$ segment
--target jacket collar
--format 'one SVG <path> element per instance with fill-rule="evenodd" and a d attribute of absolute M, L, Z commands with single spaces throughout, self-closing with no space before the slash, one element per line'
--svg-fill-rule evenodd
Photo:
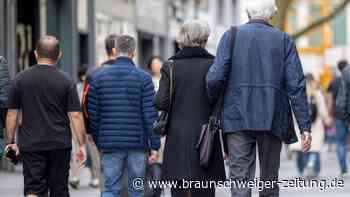
<path fill-rule="evenodd" d="M 252 19 L 247 23 L 250 24 L 254 24 L 258 23 L 259 24 L 263 24 L 268 26 L 273 27 L 271 24 L 264 20 L 260 19 Z"/>
<path fill-rule="evenodd" d="M 131 58 L 127 57 L 117 57 L 113 64 L 114 65 L 126 65 L 135 66 L 135 64 L 133 60 Z"/>
<path fill-rule="evenodd" d="M 200 47 L 186 47 L 182 49 L 169 59 L 175 60 L 176 59 L 184 59 L 197 58 L 214 59 L 214 56 L 210 54 L 207 50 Z"/>

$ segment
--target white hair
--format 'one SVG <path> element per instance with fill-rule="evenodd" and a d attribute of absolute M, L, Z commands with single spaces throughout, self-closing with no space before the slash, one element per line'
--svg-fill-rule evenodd
<path fill-rule="evenodd" d="M 277 8 L 275 0 L 256 0 L 246 5 L 246 11 L 248 15 L 249 19 L 256 19 L 269 20 L 273 17 L 274 17 L 277 12 L 278 8 Z"/>
<path fill-rule="evenodd" d="M 204 48 L 206 46 L 210 33 L 210 28 L 208 23 L 204 21 L 198 20 L 189 20 L 184 23 L 181 27 L 177 37 L 177 42 L 179 43 L 180 47 L 180 48 L 187 47 L 200 47 Z"/>

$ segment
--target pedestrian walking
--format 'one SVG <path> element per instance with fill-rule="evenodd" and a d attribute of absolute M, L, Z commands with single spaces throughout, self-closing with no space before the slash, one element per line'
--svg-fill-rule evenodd
<path fill-rule="evenodd" d="M 149 181 L 161 180 L 161 169 L 163 161 L 163 156 L 166 137 L 162 136 L 160 140 L 161 140 L 160 148 L 159 149 L 157 155 L 157 160 L 149 160 L 148 163 L 146 170 L 146 180 Z M 157 92 L 159 88 L 159 84 L 161 76 L 161 72 L 162 60 L 159 56 L 154 56 L 150 58 L 150 59 L 147 66 L 150 72 L 151 72 L 153 84 L 154 84 L 155 90 Z M 151 188 L 147 186 L 146 185 L 145 192 L 145 197 L 160 197 L 160 196 L 162 192 L 162 188 Z"/>
<path fill-rule="evenodd" d="M 95 188 L 99 187 L 100 167 L 100 161 L 98 152 L 97 148 L 95 144 L 90 136 L 88 136 L 87 141 L 86 147 L 87 157 L 86 167 L 89 169 L 91 176 L 90 183 L 90 187 Z M 71 162 L 71 171 L 70 186 L 75 189 L 78 189 L 80 181 L 80 177 L 81 169 L 82 169 L 77 160 L 73 155 Z M 78 70 L 78 78 L 79 80 L 76 85 L 79 97 L 79 99 L 82 103 L 82 100 L 84 92 L 84 88 L 86 81 L 86 76 L 87 68 L 83 67 Z M 78 138 L 74 135 L 73 136 L 72 152 L 75 152 L 77 148 L 79 148 Z"/>
<path fill-rule="evenodd" d="M 3 153 L 5 144 L 3 139 L 4 137 L 5 122 L 7 109 L 8 89 L 9 89 L 10 81 L 9 72 L 7 62 L 5 58 L 1 56 L 0 57 L 0 163 Z"/>
<path fill-rule="evenodd" d="M 209 100 L 206 89 L 205 77 L 214 58 L 205 48 L 210 34 L 210 29 L 208 24 L 202 21 L 194 20 L 184 23 L 179 32 L 178 37 L 178 43 L 180 44 L 181 50 L 172 57 L 162 66 L 160 84 L 156 99 L 157 108 L 161 111 L 168 111 L 170 116 L 165 145 L 162 169 L 162 180 L 169 180 L 182 181 L 188 181 L 192 180 L 199 181 L 216 181 L 225 180 L 225 174 L 223 154 L 220 144 L 218 133 L 215 137 L 213 155 L 210 165 L 205 169 L 201 167 L 200 162 L 199 153 L 196 146 L 199 140 L 203 124 L 207 123 L 212 112 L 213 108 Z M 215 187 L 207 188 L 195 188 L 172 188 L 171 192 L 173 197 L 183 197 L 187 196 L 198 197 L 210 197 L 215 196 Z M 173 98 L 170 99 L 170 67 L 172 65 L 174 86 L 173 89 Z M 169 105 L 171 106 L 170 112 Z"/>
<path fill-rule="evenodd" d="M 230 180 L 255 180 L 256 149 L 258 150 L 260 167 L 260 180 L 265 181 L 277 181 L 279 172 L 282 142 L 289 144 L 297 140 L 294 128 L 291 108 L 294 112 L 301 132 L 302 151 L 306 152 L 310 149 L 311 139 L 311 123 L 306 93 L 306 83 L 298 53 L 294 43 L 291 37 L 270 25 L 268 21 L 276 14 L 277 8 L 274 0 L 260 0 L 250 4 L 246 8 L 249 19 L 248 23 L 237 27 L 235 40 L 233 40 L 231 30 L 227 31 L 222 37 L 218 47 L 216 58 L 208 73 L 207 78 L 208 93 L 211 99 L 215 100 L 219 95 L 220 91 L 225 87 L 225 92 L 223 112 L 223 126 L 226 134 L 229 151 Z M 251 188 L 245 187 L 241 188 L 231 187 L 231 197 L 251 197 Z M 261 197 L 270 196 L 279 197 L 279 189 L 277 184 L 273 184 L 271 188 L 264 188 L 260 193 Z M 232 40 L 235 44 L 232 49 L 231 44 Z"/>
<path fill-rule="evenodd" d="M 153 123 L 156 120 L 157 114 L 153 101 L 155 94 L 151 76 L 147 73 L 136 67 L 132 59 L 135 54 L 136 43 L 134 38 L 126 35 L 118 36 L 114 50 L 116 51 L 117 57 L 114 63 L 104 67 L 92 76 L 89 84 L 90 88 L 88 99 L 89 125 L 90 126 L 88 130 L 93 137 L 101 155 L 101 162 L 103 174 L 105 182 L 102 197 L 117 197 L 121 196 L 123 182 L 124 168 L 127 167 L 129 191 L 129 197 L 140 197 L 145 195 L 143 189 L 133 187 L 133 181 L 138 179 L 145 180 L 146 161 L 150 150 L 151 159 L 155 158 L 160 145 L 159 137 L 155 136 L 152 131 Z"/>
<path fill-rule="evenodd" d="M 161 67 L 163 62 L 160 56 L 152 56 L 149 61 L 147 66 L 150 72 L 151 72 L 153 83 L 155 87 L 155 89 L 157 92 L 159 88 L 159 84 L 161 76 L 161 71 L 160 73 Z"/>
<path fill-rule="evenodd" d="M 347 61 L 343 60 L 338 63 L 338 68 L 341 72 L 341 76 L 338 82 L 336 87 L 335 85 L 332 91 L 331 89 L 335 102 L 335 116 L 336 138 L 336 150 L 339 163 L 340 167 L 340 176 L 344 178 L 348 176 L 347 148 L 347 141 L 349 134 L 349 130 L 348 126 L 350 121 L 350 100 L 349 96 L 350 90 L 350 67 Z"/>
<path fill-rule="evenodd" d="M 109 34 L 105 39 L 105 49 L 107 57 L 107 59 L 99 65 L 96 66 L 88 69 L 86 75 L 86 82 L 84 85 L 83 95 L 82 99 L 83 99 L 82 103 L 83 103 L 84 118 L 87 129 L 90 129 L 88 125 L 89 125 L 88 103 L 89 92 L 90 88 L 91 77 L 101 70 L 104 67 L 114 64 L 115 61 L 117 57 L 116 48 L 116 43 L 118 36 L 115 34 Z M 128 191 L 127 180 L 127 170 L 125 167 L 125 171 L 123 174 L 123 187 L 122 196 L 127 196 Z M 103 177 L 100 172 L 100 181 L 100 186 L 101 190 L 104 190 L 104 182 Z M 88 139 L 93 137 L 89 135 Z M 87 133 L 91 133 L 93 132 L 89 132 Z"/>
<path fill-rule="evenodd" d="M 44 196 L 57 197 L 69 197 L 69 192 L 68 185 L 71 150 L 71 135 L 70 121 L 72 126 L 72 130 L 78 138 L 79 144 L 79 149 L 77 152 L 77 158 L 82 166 L 86 160 L 85 145 L 85 131 L 81 109 L 76 87 L 74 82 L 66 77 L 56 66 L 62 55 L 60 48 L 59 42 L 54 36 L 44 36 L 39 39 L 35 52 L 37 64 L 26 70 L 18 74 L 13 81 L 9 92 L 8 107 L 8 111 L 6 123 L 7 132 L 6 145 L 6 151 L 15 151 L 17 156 L 20 155 L 23 162 L 24 188 L 24 195 L 27 197 L 40 197 Z M 15 142 L 15 128 L 19 125 L 18 137 Z M 21 111 L 21 124 L 18 123 L 19 113 Z"/>
<path fill-rule="evenodd" d="M 324 144 L 325 140 L 325 126 L 330 124 L 330 118 L 329 113 L 326 106 L 325 98 L 319 84 L 311 73 L 306 75 L 307 87 L 307 94 L 309 106 L 310 106 L 311 126 L 312 133 L 311 134 L 312 139 L 311 148 L 308 153 L 303 153 L 300 141 L 289 146 L 291 150 L 297 151 L 296 162 L 299 175 L 301 177 L 305 176 L 309 178 L 314 178 L 319 176 L 321 169 L 321 156 L 322 148 Z M 300 138 L 299 132 L 297 132 L 298 138 Z M 298 126 L 295 130 L 299 131 Z"/>

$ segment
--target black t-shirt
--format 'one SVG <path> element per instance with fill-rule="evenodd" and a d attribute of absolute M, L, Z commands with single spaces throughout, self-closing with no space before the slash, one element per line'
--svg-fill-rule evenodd
<path fill-rule="evenodd" d="M 19 109 L 22 113 L 22 120 L 19 128 L 18 137 L 18 143 L 21 151 L 27 151 L 49 150 L 71 148 L 71 133 L 68 112 L 81 111 L 80 103 L 75 84 L 55 67 L 46 65 L 35 65 L 29 69 L 18 74 L 13 81 L 9 93 L 8 105 L 10 109 Z"/>
<path fill-rule="evenodd" d="M 341 82 L 341 78 L 339 77 L 337 78 L 331 82 L 331 84 L 329 86 L 327 91 L 331 93 L 332 93 L 333 100 L 335 101 L 338 93 L 340 84 Z"/>

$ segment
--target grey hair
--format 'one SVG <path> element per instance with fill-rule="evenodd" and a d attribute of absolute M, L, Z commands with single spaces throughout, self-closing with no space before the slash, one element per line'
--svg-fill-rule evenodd
<path fill-rule="evenodd" d="M 187 47 L 200 47 L 204 48 L 206 46 L 210 33 L 210 28 L 208 23 L 204 21 L 198 20 L 189 20 L 184 23 L 181 27 L 177 37 L 177 41 L 180 46 L 180 48 Z"/>
<path fill-rule="evenodd" d="M 277 14 L 278 8 L 277 8 L 275 0 L 258 0 L 260 1 L 255 1 L 251 3 L 246 6 L 246 11 L 248 15 L 249 19 L 256 19 L 269 20 L 275 16 Z"/>
<path fill-rule="evenodd" d="M 120 35 L 122 36 L 118 36 L 116 42 L 116 50 L 119 56 L 120 55 L 129 55 L 127 54 L 131 53 L 135 52 L 136 48 L 136 42 L 134 38 L 128 35 Z"/>

